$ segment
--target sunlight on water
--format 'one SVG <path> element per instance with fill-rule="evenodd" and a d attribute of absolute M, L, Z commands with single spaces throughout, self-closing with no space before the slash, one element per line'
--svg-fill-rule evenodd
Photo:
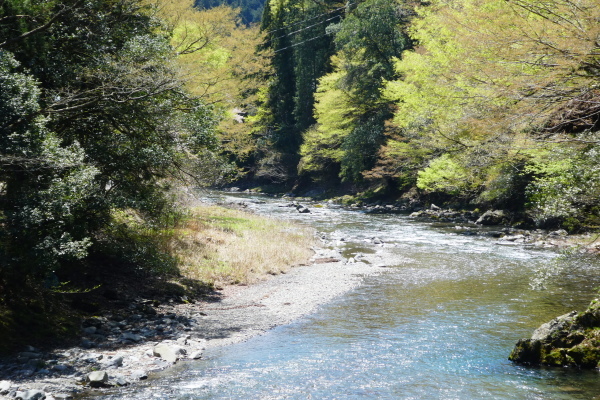
<path fill-rule="evenodd" d="M 404 216 L 374 216 L 337 209 L 319 209 L 317 217 L 298 216 L 272 202 L 254 207 L 259 212 L 289 217 L 315 226 L 338 240 L 344 237 L 346 253 L 375 252 L 395 260 L 383 274 L 365 279 L 364 285 L 324 306 L 316 313 L 288 326 L 280 327 L 247 342 L 207 352 L 205 359 L 189 365 L 174 376 L 154 381 L 146 388 L 140 387 L 110 399 L 164 398 L 185 400 L 218 399 L 536 399 L 552 400 L 600 398 L 600 377 L 598 373 L 559 369 L 523 368 L 506 360 L 516 340 L 529 336 L 540 324 L 568 311 L 585 308 L 600 285 L 600 266 L 596 258 L 562 255 L 555 252 L 529 249 L 517 246 L 499 246 L 490 238 L 457 235 L 454 228 L 415 222 Z M 368 247 L 363 239 L 377 237 L 384 241 L 384 247 Z"/>

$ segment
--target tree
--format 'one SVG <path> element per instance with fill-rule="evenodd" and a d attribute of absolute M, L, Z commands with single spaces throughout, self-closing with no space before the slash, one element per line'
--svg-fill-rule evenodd
<path fill-rule="evenodd" d="M 75 260 L 84 258 L 102 236 L 114 209 L 134 209 L 152 219 L 160 216 L 167 202 L 165 191 L 175 179 L 194 177 L 198 156 L 217 147 L 214 133 L 215 119 L 212 109 L 185 91 L 168 32 L 153 8 L 137 0 L 44 1 L 35 3 L 7 0 L 0 5 L 0 48 L 3 84 L 0 88 L 0 106 L 4 111 L 1 124 L 2 144 L 0 182 L 0 200 L 3 221 L 0 225 L 3 271 L 15 271 L 23 277 L 39 277 L 49 270 L 64 270 Z M 23 265 L 32 267 L 27 272 L 15 269 Z"/>
<path fill-rule="evenodd" d="M 240 9 L 240 17 L 244 24 L 249 25 L 259 23 L 262 15 L 265 2 L 265 0 L 196 0 L 195 5 L 197 8 L 204 9 L 209 9 L 225 5 L 229 6 L 236 9 Z"/>
<path fill-rule="evenodd" d="M 375 165 L 379 149 L 385 141 L 385 121 L 392 116 L 389 102 L 383 95 L 382 90 L 386 81 L 396 77 L 393 60 L 401 55 L 411 44 L 404 30 L 411 14 L 410 7 L 396 1 L 378 0 L 368 0 L 361 3 L 349 12 L 345 19 L 330 29 L 335 35 L 336 55 L 333 63 L 334 71 L 321 80 L 321 85 L 318 90 L 316 109 L 317 127 L 307 133 L 307 143 L 302 149 L 303 160 L 300 162 L 306 172 L 309 165 L 313 164 L 310 160 L 319 149 L 328 147 L 334 136 L 340 151 L 336 152 L 340 166 L 340 176 L 346 181 L 360 181 L 363 173 Z M 325 142 L 321 143 L 315 140 L 315 132 L 320 132 Z M 330 116 L 335 116 L 335 123 Z"/>
<path fill-rule="evenodd" d="M 266 35 L 264 47 L 272 50 L 271 64 L 273 71 L 270 77 L 259 124 L 264 137 L 273 144 L 274 155 L 272 151 L 264 158 L 279 160 L 286 171 L 287 179 L 296 175 L 299 158 L 298 152 L 302 143 L 302 132 L 314 123 L 313 109 L 314 103 L 313 95 L 316 88 L 318 79 L 330 70 L 329 59 L 333 51 L 327 27 L 341 18 L 344 8 L 343 4 L 337 1 L 320 2 L 309 0 L 294 2 L 287 0 L 276 0 L 268 3 L 265 8 L 261 28 Z"/>
<path fill-rule="evenodd" d="M 560 184 L 554 178 L 568 175 L 553 154 L 569 154 L 569 165 L 588 165 L 586 154 L 596 145 L 598 114 L 597 100 L 598 68 L 597 43 L 599 10 L 594 1 L 576 2 L 565 0 L 543 2 L 529 1 L 463 0 L 459 2 L 435 1 L 420 10 L 410 31 L 420 47 L 413 51 L 406 52 L 397 64 L 398 79 L 388 84 L 387 95 L 396 99 L 395 123 L 413 140 L 413 145 L 430 149 L 430 164 L 420 175 L 422 187 L 444 192 L 455 191 L 457 186 L 444 186 L 444 174 L 438 173 L 441 160 L 455 162 L 455 170 L 476 171 L 475 179 L 463 186 L 473 200 L 499 203 L 508 199 L 529 198 L 529 203 L 519 200 L 521 206 L 543 209 L 544 196 L 553 196 L 546 183 Z M 584 198 L 586 190 L 594 191 L 591 184 L 585 188 L 581 186 L 582 179 L 568 178 L 574 197 Z"/>
<path fill-rule="evenodd" d="M 191 0 L 152 0 L 159 3 L 159 17 L 168 22 L 169 28 L 173 33 L 170 41 L 177 54 L 177 64 L 186 89 L 200 99 L 206 104 L 210 104 L 220 121 L 218 135 L 223 152 L 240 166 L 245 166 L 257 150 L 256 138 L 252 136 L 248 117 L 255 113 L 259 89 L 263 83 L 263 75 L 269 72 L 266 55 L 256 49 L 263 39 L 257 26 L 247 26 L 241 23 L 238 10 L 225 6 L 219 6 L 206 10 L 194 8 Z"/>

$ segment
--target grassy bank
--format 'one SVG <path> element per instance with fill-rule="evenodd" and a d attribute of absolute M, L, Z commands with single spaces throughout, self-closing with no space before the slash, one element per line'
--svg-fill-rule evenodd
<path fill-rule="evenodd" d="M 282 221 L 252 214 L 240 210 L 211 206 L 202 206 L 191 209 L 189 216 L 177 227 L 169 244 L 171 253 L 175 255 L 179 261 L 179 271 L 184 277 L 218 286 L 226 284 L 246 284 L 254 282 L 267 274 L 276 274 L 285 272 L 292 266 L 306 263 L 312 254 L 311 248 L 314 243 L 314 237 L 310 229 Z"/>

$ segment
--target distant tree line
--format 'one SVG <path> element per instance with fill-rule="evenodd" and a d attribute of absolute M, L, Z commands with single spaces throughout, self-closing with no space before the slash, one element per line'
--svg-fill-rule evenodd
<path fill-rule="evenodd" d="M 249 129 L 256 146 L 255 157 L 240 163 L 254 178 L 304 187 L 350 184 L 358 191 L 400 197 L 429 199 L 472 207 L 499 207 L 523 212 L 538 226 L 562 226 L 572 231 L 600 227 L 598 163 L 600 116 L 599 74 L 600 68 L 600 9 L 595 1 L 552 0 L 540 3 L 534 0 L 462 0 L 458 1 L 360 0 L 347 1 L 273 0 L 266 3 L 261 25 L 265 38 L 261 48 L 270 59 L 271 71 L 267 73 Z"/>

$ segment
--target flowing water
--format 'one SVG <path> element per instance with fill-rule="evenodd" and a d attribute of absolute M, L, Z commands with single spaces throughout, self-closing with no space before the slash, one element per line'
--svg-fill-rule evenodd
<path fill-rule="evenodd" d="M 593 298 L 600 283 L 600 263 L 595 258 L 516 246 L 501 246 L 494 240 L 481 235 L 467 236 L 456 226 L 421 222 L 402 215 L 372 215 L 335 208 L 312 208 L 311 215 L 300 215 L 292 208 L 279 207 L 282 201 L 244 197 L 251 207 L 259 212 L 296 220 L 313 226 L 339 242 L 346 257 L 361 253 L 383 252 L 394 261 L 379 275 L 366 277 L 362 285 L 293 324 L 277 328 L 247 342 L 207 351 L 203 360 L 181 366 L 166 376 L 107 399 L 402 399 L 600 399 L 600 377 L 597 372 L 565 369 L 527 368 L 510 363 L 507 358 L 516 341 L 529 336 L 540 324 L 574 309 L 583 310 Z M 373 236 L 382 239 L 384 246 L 368 243 Z"/>

